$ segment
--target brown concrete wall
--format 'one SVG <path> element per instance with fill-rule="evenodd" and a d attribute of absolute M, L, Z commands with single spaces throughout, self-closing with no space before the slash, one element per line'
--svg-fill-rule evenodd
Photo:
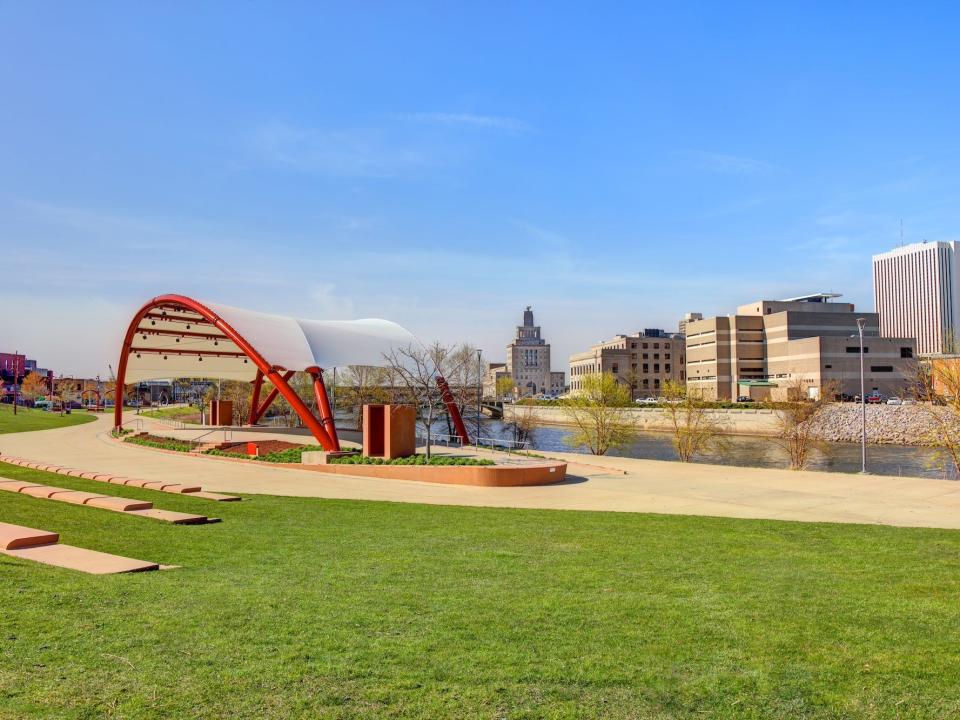
<path fill-rule="evenodd" d="M 776 435 L 778 431 L 776 415 L 772 410 L 757 409 L 753 410 L 727 410 L 720 409 L 707 411 L 710 417 L 717 421 L 728 434 L 741 435 Z M 662 431 L 671 429 L 669 418 L 661 408 L 626 408 L 627 412 L 639 430 Z M 535 406 L 533 410 L 537 420 L 546 425 L 570 425 L 569 420 L 560 407 Z M 504 419 L 509 422 L 516 411 L 514 406 L 506 405 L 504 409 Z M 526 411 L 529 406 L 519 406 Z"/>

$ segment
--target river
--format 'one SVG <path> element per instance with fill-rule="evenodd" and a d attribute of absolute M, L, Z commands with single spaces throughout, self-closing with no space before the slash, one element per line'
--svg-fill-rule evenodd
<path fill-rule="evenodd" d="M 909 476 L 956 479 L 954 472 L 944 471 L 935 451 L 929 447 L 894 445 L 867 445 L 867 472 L 880 475 Z M 721 455 L 706 455 L 696 458 L 697 462 L 740 466 L 782 468 L 789 467 L 788 454 L 771 439 L 757 436 L 728 436 L 729 450 Z M 861 467 L 861 446 L 853 443 L 827 443 L 827 453 L 814 452 L 807 469 L 834 472 L 859 472 Z M 676 460 L 670 434 L 658 432 L 641 432 L 630 445 L 618 450 L 610 451 L 610 455 L 659 460 Z M 530 446 L 534 450 L 586 452 L 585 448 L 573 449 L 564 442 L 572 430 L 559 426 L 542 426 L 534 431 Z M 483 436 L 511 438 L 510 430 L 500 420 L 484 420 Z"/>

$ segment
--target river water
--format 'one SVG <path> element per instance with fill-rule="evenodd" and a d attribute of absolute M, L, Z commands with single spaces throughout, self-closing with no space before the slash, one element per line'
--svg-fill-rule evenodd
<path fill-rule="evenodd" d="M 867 471 L 872 474 L 956 479 L 955 474 L 944 470 L 935 450 L 927 447 L 895 445 L 867 445 Z M 729 436 L 729 450 L 721 456 L 707 455 L 696 458 L 696 462 L 741 466 L 783 468 L 790 466 L 787 453 L 771 439 L 757 436 Z M 828 443 L 826 454 L 814 453 L 807 469 L 834 472 L 859 472 L 861 467 L 861 445 L 852 443 Z M 619 450 L 611 451 L 610 455 L 659 460 L 676 460 L 670 434 L 659 432 L 641 432 L 632 444 Z M 571 429 L 560 426 L 544 426 L 535 430 L 529 447 L 535 450 L 587 452 L 585 448 L 574 449 L 565 443 L 565 438 L 571 435 Z M 483 436 L 512 438 L 511 430 L 500 421 L 484 420 Z"/>

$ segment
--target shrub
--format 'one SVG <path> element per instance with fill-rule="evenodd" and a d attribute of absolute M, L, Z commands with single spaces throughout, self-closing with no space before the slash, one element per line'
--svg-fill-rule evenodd
<path fill-rule="evenodd" d="M 401 465 L 462 466 L 489 466 L 495 464 L 492 460 L 458 456 L 430 456 L 429 461 L 425 455 L 416 455 L 392 459 L 377 457 L 368 457 L 357 454 L 343 456 L 329 459 L 329 464 L 372 465 Z"/>
<path fill-rule="evenodd" d="M 189 452 L 194 448 L 191 444 L 175 440 L 164 441 L 138 436 L 126 437 L 124 442 L 136 444 L 143 446 L 181 452 Z"/>

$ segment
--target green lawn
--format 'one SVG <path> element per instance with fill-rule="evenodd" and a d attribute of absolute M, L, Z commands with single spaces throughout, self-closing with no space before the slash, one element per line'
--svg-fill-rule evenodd
<path fill-rule="evenodd" d="M 96 415 L 83 410 L 74 410 L 68 415 L 62 415 L 58 412 L 49 412 L 28 408 L 18 407 L 15 416 L 12 405 L 0 404 L 0 434 L 50 429 L 85 423 L 95 420 Z"/>
<path fill-rule="evenodd" d="M 162 573 L 96 577 L 0 557 L 0 717 L 82 718 L 301 718 L 335 717 L 538 718 L 943 718 L 960 716 L 960 532 L 631 514 L 465 508 L 256 496 L 229 505 L 85 481 L 0 465 L 0 475 L 154 500 L 160 507 L 221 515 L 223 524 L 183 527 L 0 492 L 0 520 L 61 532 L 70 543 L 183 567 Z"/>
<path fill-rule="evenodd" d="M 200 410 L 192 406 L 175 406 L 155 409 L 141 410 L 140 415 L 151 418 L 160 419 L 169 419 L 180 420 L 184 422 L 200 424 Z"/>

